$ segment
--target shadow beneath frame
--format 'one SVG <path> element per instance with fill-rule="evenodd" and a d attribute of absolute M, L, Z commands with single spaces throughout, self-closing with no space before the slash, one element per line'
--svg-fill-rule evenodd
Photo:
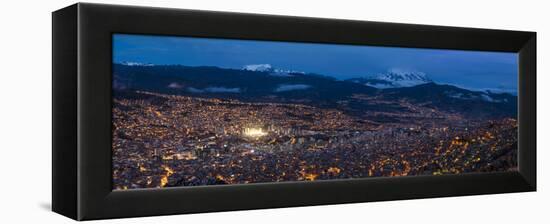
<path fill-rule="evenodd" d="M 42 209 L 46 211 L 51 211 L 52 207 L 51 209 L 51 203 L 47 202 L 42 202 L 38 203 L 38 206 Z"/>

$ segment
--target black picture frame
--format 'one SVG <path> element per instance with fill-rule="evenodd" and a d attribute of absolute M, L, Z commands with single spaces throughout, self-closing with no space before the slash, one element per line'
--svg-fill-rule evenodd
<path fill-rule="evenodd" d="M 52 13 L 53 31 L 53 178 L 52 207 L 53 211 L 77 220 L 82 220 L 252 209 L 423 198 L 532 191 L 536 191 L 536 32 L 529 32 L 356 21 L 188 10 L 79 3 L 56 11 Z M 519 147 L 518 158 L 519 168 L 517 172 L 476 173 L 436 176 L 387 177 L 306 182 L 271 183 L 117 191 L 112 191 L 111 154 L 111 99 L 112 33 L 168 35 L 263 40 L 425 48 L 514 52 L 519 53 Z"/>

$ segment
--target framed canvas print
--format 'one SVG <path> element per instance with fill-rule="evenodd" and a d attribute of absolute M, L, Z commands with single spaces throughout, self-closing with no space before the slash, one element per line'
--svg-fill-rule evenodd
<path fill-rule="evenodd" d="M 79 3 L 53 12 L 53 211 L 79 220 L 327 204 L 533 191 L 536 187 L 536 33 L 528 32 L 261 15 Z"/>

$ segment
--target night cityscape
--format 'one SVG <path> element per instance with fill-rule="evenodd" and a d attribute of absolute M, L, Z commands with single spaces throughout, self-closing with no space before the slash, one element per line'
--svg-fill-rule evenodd
<path fill-rule="evenodd" d="M 458 174 L 467 172 L 509 171 L 517 168 L 517 124 L 515 119 L 472 122 L 449 115 L 450 119 L 434 122 L 428 122 L 432 117 L 446 115 L 421 112 L 407 123 L 379 124 L 357 120 L 338 111 L 291 104 L 244 103 L 234 100 L 205 99 L 143 92 L 142 94 L 155 100 L 115 100 L 115 106 L 113 110 L 114 132 L 113 150 L 114 154 L 113 175 L 116 189 L 223 184 L 334 179 L 386 176 Z"/>
<path fill-rule="evenodd" d="M 444 84 L 432 77 L 420 72 L 392 71 L 365 77 L 340 77 L 278 68 L 269 64 L 252 64 L 239 68 L 225 67 L 215 64 L 211 66 L 185 66 L 178 64 L 161 65 L 132 62 L 115 62 L 113 67 L 112 146 L 113 189 L 121 190 L 128 189 L 300 181 L 316 181 L 337 179 L 426 175 L 443 175 L 482 172 L 512 171 L 517 169 L 517 97 L 511 92 L 496 91 L 497 86 L 487 86 L 493 91 L 468 89 L 458 85 Z"/>

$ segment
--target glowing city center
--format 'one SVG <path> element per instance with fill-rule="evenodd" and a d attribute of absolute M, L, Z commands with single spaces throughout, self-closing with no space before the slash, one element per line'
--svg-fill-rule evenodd
<path fill-rule="evenodd" d="M 267 135 L 267 132 L 265 132 L 260 128 L 245 128 L 245 129 L 243 133 L 245 136 L 250 137 L 256 138 L 261 137 Z"/>

